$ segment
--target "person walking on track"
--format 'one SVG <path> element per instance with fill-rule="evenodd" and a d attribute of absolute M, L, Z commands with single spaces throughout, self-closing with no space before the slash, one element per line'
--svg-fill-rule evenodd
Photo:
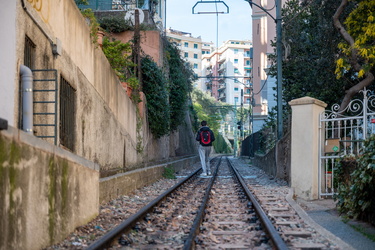
<path fill-rule="evenodd" d="M 201 127 L 198 131 L 196 136 L 196 140 L 200 142 L 199 143 L 198 150 L 201 162 L 203 173 L 202 171 L 201 177 L 206 177 L 210 175 L 211 175 L 211 173 L 209 157 L 211 150 L 212 146 L 212 142 L 216 139 L 215 138 L 213 131 L 208 127 L 207 122 L 203 120 L 202 122 L 201 120 Z"/>

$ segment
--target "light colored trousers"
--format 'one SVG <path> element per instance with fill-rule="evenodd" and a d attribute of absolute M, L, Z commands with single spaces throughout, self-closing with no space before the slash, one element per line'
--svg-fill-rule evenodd
<path fill-rule="evenodd" d="M 201 173 L 206 173 L 210 172 L 210 165 L 209 156 L 211 151 L 211 147 L 213 146 L 205 146 L 199 145 L 198 148 L 198 150 L 201 162 L 203 172 Z"/>

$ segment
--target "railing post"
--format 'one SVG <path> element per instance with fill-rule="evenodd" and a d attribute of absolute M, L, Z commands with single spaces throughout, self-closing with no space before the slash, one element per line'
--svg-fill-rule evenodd
<path fill-rule="evenodd" d="M 318 190 L 319 184 L 318 176 L 319 172 L 319 141 L 320 136 L 319 129 L 320 115 L 324 110 L 327 104 L 319 100 L 309 97 L 304 97 L 288 102 L 292 109 L 291 147 L 291 186 L 294 190 L 295 195 L 301 198 L 308 200 L 318 199 L 319 194 Z"/>
<path fill-rule="evenodd" d="M 362 92 L 364 96 L 363 101 L 363 140 L 366 140 L 367 136 L 367 110 L 368 106 L 367 108 L 368 103 L 367 92 L 366 87 Z"/>

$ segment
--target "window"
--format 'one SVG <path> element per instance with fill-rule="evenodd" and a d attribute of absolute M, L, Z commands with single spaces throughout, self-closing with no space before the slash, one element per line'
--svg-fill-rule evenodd
<path fill-rule="evenodd" d="M 246 104 L 250 104 L 250 98 L 246 98 Z"/>
<path fill-rule="evenodd" d="M 35 51 L 36 45 L 32 42 L 30 38 L 26 36 L 25 40 L 24 55 L 24 65 L 30 68 L 30 69 L 34 69 L 35 67 L 34 68 L 35 55 Z"/>
<path fill-rule="evenodd" d="M 184 45 L 184 47 L 188 47 L 188 42 L 185 42 Z"/>
<path fill-rule="evenodd" d="M 235 74 L 239 74 L 239 72 L 238 68 L 234 68 L 234 72 Z"/>
<path fill-rule="evenodd" d="M 188 56 L 188 52 L 185 52 L 184 55 L 185 58 L 189 57 Z"/>
<path fill-rule="evenodd" d="M 74 152 L 75 134 L 75 127 L 76 121 L 75 123 L 76 105 L 76 91 L 61 75 L 60 80 L 60 123 L 59 130 L 60 144 L 64 146 Z"/>
<path fill-rule="evenodd" d="M 194 63 L 194 67 L 193 65 L 194 69 L 198 69 L 198 64 Z"/>
<path fill-rule="evenodd" d="M 194 44 L 194 49 L 198 49 L 198 44 Z"/>
<path fill-rule="evenodd" d="M 239 89 L 240 88 L 236 87 L 235 86 L 234 91 L 238 91 Z"/>
<path fill-rule="evenodd" d="M 194 54 L 193 58 L 194 56 L 194 59 L 198 59 L 198 54 Z"/>
<path fill-rule="evenodd" d="M 250 60 L 246 60 L 246 66 L 250 66 Z"/>
<path fill-rule="evenodd" d="M 234 97 L 234 102 L 237 103 L 238 103 L 239 99 L 239 97 Z"/>
<path fill-rule="evenodd" d="M 234 64 L 238 64 L 238 59 L 234 59 Z"/>
<path fill-rule="evenodd" d="M 238 49 L 234 49 L 234 54 L 238 54 L 239 49 L 238 51 Z"/>

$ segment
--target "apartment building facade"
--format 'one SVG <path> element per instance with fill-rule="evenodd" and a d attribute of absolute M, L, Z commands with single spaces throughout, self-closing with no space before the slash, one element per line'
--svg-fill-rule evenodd
<path fill-rule="evenodd" d="M 166 31 L 166 35 L 169 39 L 169 40 L 173 42 L 177 45 L 181 52 L 181 57 L 191 64 L 194 72 L 199 79 L 202 77 L 202 70 L 201 72 L 202 64 L 202 55 L 210 55 L 213 49 L 213 43 L 203 42 L 200 36 L 194 38 L 191 33 L 175 30 L 168 28 Z M 193 85 L 201 90 L 203 86 L 201 80 L 198 80 Z"/>
<path fill-rule="evenodd" d="M 255 5 L 252 5 L 252 26 L 253 34 L 252 38 L 254 51 L 253 58 L 253 83 L 255 95 L 254 96 L 255 106 L 254 113 L 260 117 L 265 116 L 264 120 L 271 109 L 277 106 L 276 92 L 275 90 L 277 83 L 277 79 L 267 74 L 272 62 L 270 61 L 269 56 L 270 54 L 274 54 L 274 47 L 271 46 L 271 41 L 276 41 L 276 24 L 273 18 L 276 18 L 276 10 L 275 6 L 276 2 L 275 0 L 253 0 L 254 3 L 264 8 L 264 10 L 261 9 Z M 281 0 L 282 6 L 285 2 L 285 0 Z M 265 10 L 267 10 L 268 14 L 264 11 Z"/>
<path fill-rule="evenodd" d="M 252 65 L 251 61 L 252 47 L 252 43 L 249 41 L 235 40 L 229 40 L 224 43 L 216 50 L 210 54 L 203 55 L 202 62 L 202 75 L 207 76 L 203 81 L 206 89 L 202 89 L 211 93 L 211 95 L 220 101 L 235 105 L 240 105 L 242 104 L 247 107 L 251 105 L 252 83 L 251 79 Z"/>

